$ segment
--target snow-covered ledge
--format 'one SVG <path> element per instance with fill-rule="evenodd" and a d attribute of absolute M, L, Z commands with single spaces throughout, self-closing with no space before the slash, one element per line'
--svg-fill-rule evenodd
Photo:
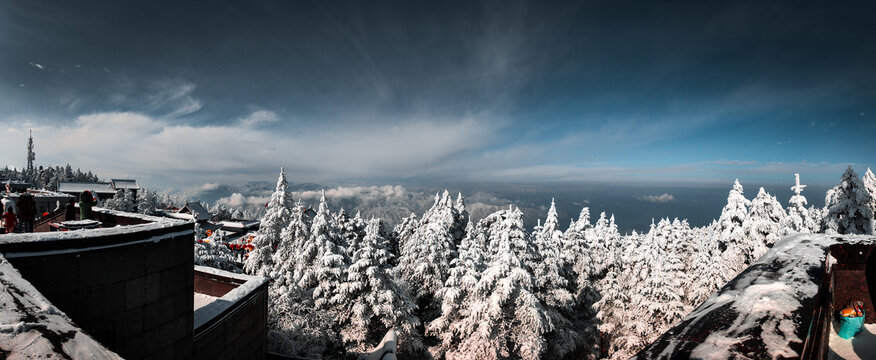
<path fill-rule="evenodd" d="M 220 297 L 216 297 L 198 308 L 194 311 L 194 328 L 196 332 L 209 321 L 223 314 L 229 309 L 261 287 L 269 282 L 269 278 L 242 274 L 238 274 L 210 267 L 195 265 L 194 269 L 197 275 L 198 272 L 236 280 L 240 282 L 237 286 Z M 198 292 L 196 287 L 195 292 Z"/>
<path fill-rule="evenodd" d="M 876 245 L 876 237 L 872 236 L 805 234 L 795 234 L 787 236 L 775 244 L 773 248 L 688 315 L 677 325 L 668 331 L 638 354 L 635 358 L 695 358 L 720 359 L 741 358 L 774 359 L 778 357 L 789 358 L 801 358 L 807 337 L 818 329 L 809 329 L 813 321 L 822 280 L 828 272 L 826 256 L 831 245 L 839 244 Z"/>
<path fill-rule="evenodd" d="M 93 208 L 94 213 L 104 216 L 132 219 L 141 222 L 139 224 L 61 232 L 17 233 L 0 236 L 0 250 L 8 258 L 73 252 L 127 245 L 126 238 L 134 238 L 127 235 L 138 234 L 133 241 L 139 242 L 158 241 L 179 236 L 191 234 L 194 230 L 190 222 L 174 219 L 112 210 L 101 208 Z M 166 229 L 177 227 L 176 232 L 168 233 Z M 98 238 L 110 240 L 98 242 L 92 240 Z M 156 236 L 144 236 L 154 232 Z"/>

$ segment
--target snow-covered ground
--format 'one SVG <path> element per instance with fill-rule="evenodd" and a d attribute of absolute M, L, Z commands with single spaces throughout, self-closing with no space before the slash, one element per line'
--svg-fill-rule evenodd
<path fill-rule="evenodd" d="M 859 360 L 876 359 L 876 324 L 865 324 L 858 334 L 851 339 L 844 339 L 838 336 L 837 331 L 838 324 L 833 322 L 831 328 L 829 344 L 830 347 L 828 359 L 833 360 L 845 359 L 846 360 Z"/>

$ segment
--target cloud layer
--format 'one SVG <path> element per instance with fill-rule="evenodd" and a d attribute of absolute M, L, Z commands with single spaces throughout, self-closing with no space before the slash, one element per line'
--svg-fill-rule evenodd
<path fill-rule="evenodd" d="M 274 127 L 266 128 L 257 125 L 273 122 L 276 115 L 265 111 L 257 111 L 240 121 L 226 125 L 195 126 L 136 113 L 124 112 L 82 115 L 69 125 L 57 127 L 26 123 L 9 124 L 2 137 L 12 139 L 26 139 L 27 129 L 33 127 L 39 163 L 57 164 L 70 163 L 85 169 L 93 169 L 103 176 L 134 176 L 148 178 L 163 185 L 190 186 L 194 183 L 235 183 L 273 178 L 279 166 L 285 166 L 290 176 L 310 181 L 338 178 L 398 177 L 403 178 L 430 173 L 432 167 L 456 155 L 470 151 L 487 142 L 492 130 L 490 125 L 472 118 L 412 121 L 387 128 L 353 124 L 348 126 L 295 128 Z M 16 164 L 14 155 L 5 151 L 1 161 Z"/>
<path fill-rule="evenodd" d="M 674 201 L 675 197 L 673 195 L 666 193 L 658 195 L 651 195 L 643 196 L 639 198 L 640 200 L 655 203 L 666 203 Z"/>

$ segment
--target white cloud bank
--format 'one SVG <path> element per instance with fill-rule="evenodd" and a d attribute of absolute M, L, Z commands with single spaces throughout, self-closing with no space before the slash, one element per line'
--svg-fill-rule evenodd
<path fill-rule="evenodd" d="M 105 177 L 133 174 L 164 186 L 190 186 L 194 183 L 238 183 L 253 180 L 274 179 L 279 166 L 285 166 L 292 181 L 312 181 L 348 177 L 400 177 L 428 174 L 436 163 L 483 145 L 493 131 L 489 125 L 472 118 L 457 120 L 422 120 L 387 126 L 352 125 L 320 128 L 317 124 L 306 129 L 267 129 L 253 125 L 272 122 L 276 114 L 258 111 L 241 121 L 228 125 L 194 126 L 163 118 L 159 119 L 132 112 L 99 113 L 79 116 L 76 120 L 65 126 L 12 123 L 0 124 L 9 130 L 2 133 L 2 142 L 26 139 L 28 129 L 33 129 L 39 164 L 57 164 L 70 163 L 77 167 L 93 170 Z M 17 153 L 3 151 L 0 162 L 12 165 L 21 162 Z"/>
<path fill-rule="evenodd" d="M 666 203 L 674 201 L 675 199 L 673 195 L 666 193 L 658 195 L 649 195 L 638 198 L 641 200 L 654 203 Z"/>

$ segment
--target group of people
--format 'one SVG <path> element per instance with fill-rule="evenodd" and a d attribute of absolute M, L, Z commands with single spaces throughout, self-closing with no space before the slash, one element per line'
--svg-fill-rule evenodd
<path fill-rule="evenodd" d="M 12 201 L 7 193 L 2 199 L 2 216 L 0 216 L 0 222 L 4 226 L 0 227 L 0 231 L 7 233 L 20 232 L 33 232 L 34 224 L 36 217 L 36 204 L 32 195 L 22 191 L 18 197 L 18 201 Z M 79 209 L 80 219 L 93 219 L 92 207 L 98 203 L 89 191 L 85 191 L 80 194 Z M 75 220 L 76 208 L 74 199 L 70 199 L 69 203 L 65 206 L 65 221 Z"/>
<path fill-rule="evenodd" d="M 12 233 L 17 229 L 21 232 L 33 232 L 33 228 L 36 212 L 36 204 L 32 195 L 23 192 L 18 196 L 18 200 L 14 202 L 9 198 L 8 193 L 0 201 L 3 209 L 2 220 L 5 233 Z"/>

